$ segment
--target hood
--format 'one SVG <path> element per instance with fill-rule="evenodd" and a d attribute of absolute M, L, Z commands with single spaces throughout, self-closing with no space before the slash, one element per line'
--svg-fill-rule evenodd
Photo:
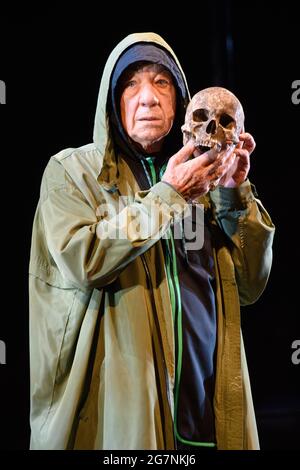
<path fill-rule="evenodd" d="M 155 164 L 159 165 L 165 160 L 178 151 L 182 144 L 182 138 L 181 127 L 184 120 L 188 97 L 186 86 L 181 73 L 173 58 L 167 51 L 156 44 L 150 43 L 140 42 L 131 46 L 122 54 L 117 62 L 111 77 L 108 102 L 109 116 L 112 138 L 116 147 L 120 150 L 123 157 L 127 161 L 131 160 L 136 164 L 137 160 L 145 159 L 149 155 L 142 148 L 138 148 L 126 133 L 121 122 L 120 109 L 120 94 L 118 91 L 118 82 L 124 71 L 131 65 L 137 62 L 153 63 L 162 65 L 171 73 L 176 89 L 176 101 L 177 101 L 175 118 L 172 127 L 164 139 L 162 148 L 157 155 L 151 154 L 151 158 L 154 158 Z"/>
<path fill-rule="evenodd" d="M 109 128 L 109 120 L 107 114 L 107 106 L 109 98 L 109 93 L 112 76 L 116 65 L 121 55 L 129 48 L 138 43 L 151 43 L 158 46 L 166 51 L 172 58 L 178 68 L 182 83 L 181 88 L 185 87 L 186 94 L 185 98 L 188 102 L 190 98 L 186 81 L 185 75 L 175 54 L 169 45 L 158 35 L 154 33 L 135 33 L 124 38 L 112 51 L 107 61 L 103 73 L 98 98 L 94 126 L 93 139 L 94 143 L 102 157 L 101 167 L 103 164 L 105 158 L 106 163 L 111 167 L 114 151 L 112 143 L 110 140 L 111 135 L 111 131 Z M 175 77 L 177 84 L 179 79 Z M 181 89 L 181 94 L 183 94 L 183 90 Z"/>

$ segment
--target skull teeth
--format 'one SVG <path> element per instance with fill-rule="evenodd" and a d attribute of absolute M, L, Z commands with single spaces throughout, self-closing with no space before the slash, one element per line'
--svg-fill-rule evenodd
<path fill-rule="evenodd" d="M 206 147 L 211 148 L 216 147 L 216 150 L 219 151 L 221 150 L 221 144 L 219 142 L 212 140 L 201 140 L 197 142 L 197 146 L 202 147 Z"/>

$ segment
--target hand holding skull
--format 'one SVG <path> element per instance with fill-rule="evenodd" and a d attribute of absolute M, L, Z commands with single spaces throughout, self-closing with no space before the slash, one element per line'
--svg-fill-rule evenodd
<path fill-rule="evenodd" d="M 234 151 L 235 158 L 233 163 L 231 167 L 225 175 L 220 179 L 219 184 L 220 186 L 229 187 L 233 188 L 238 186 L 243 183 L 246 179 L 248 175 L 250 168 L 250 155 L 254 150 L 256 146 L 254 139 L 251 134 L 243 132 L 239 136 L 240 141 L 237 145 Z"/>
<path fill-rule="evenodd" d="M 185 122 L 182 127 L 184 147 L 175 155 L 169 161 L 163 180 L 171 184 L 187 199 L 194 199 L 216 188 L 219 184 L 226 187 L 235 187 L 241 184 L 247 177 L 250 167 L 250 154 L 255 148 L 254 138 L 249 133 L 242 133 L 244 126 L 244 112 L 239 100 L 229 90 L 219 87 L 212 87 L 203 90 L 194 95 L 187 108 Z M 188 160 L 192 154 L 195 158 Z"/>
<path fill-rule="evenodd" d="M 214 148 L 200 155 L 196 158 L 190 159 L 192 154 L 197 154 L 197 149 L 191 139 L 182 149 L 169 160 L 167 167 L 162 180 L 172 185 L 187 200 L 193 200 L 208 192 L 211 184 L 217 180 L 219 181 L 227 172 L 234 162 L 235 156 L 232 150 L 232 146 L 228 146 L 228 148 L 219 152 Z"/>

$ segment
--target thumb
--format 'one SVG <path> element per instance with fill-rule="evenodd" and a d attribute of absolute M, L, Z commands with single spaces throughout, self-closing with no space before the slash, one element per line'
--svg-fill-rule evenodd
<path fill-rule="evenodd" d="M 173 161 L 173 164 L 177 165 L 181 163 L 183 163 L 188 160 L 193 153 L 195 149 L 195 146 L 192 140 L 190 140 L 172 157 Z"/>

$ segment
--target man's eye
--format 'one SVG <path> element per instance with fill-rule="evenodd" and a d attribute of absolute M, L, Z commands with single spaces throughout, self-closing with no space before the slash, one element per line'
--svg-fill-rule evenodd
<path fill-rule="evenodd" d="M 157 79 L 156 81 L 156 85 L 157 84 L 161 86 L 168 86 L 169 82 L 168 80 L 161 78 L 162 79 Z"/>
<path fill-rule="evenodd" d="M 134 87 L 136 85 L 136 81 L 135 80 L 131 80 L 127 82 L 126 87 Z"/>

